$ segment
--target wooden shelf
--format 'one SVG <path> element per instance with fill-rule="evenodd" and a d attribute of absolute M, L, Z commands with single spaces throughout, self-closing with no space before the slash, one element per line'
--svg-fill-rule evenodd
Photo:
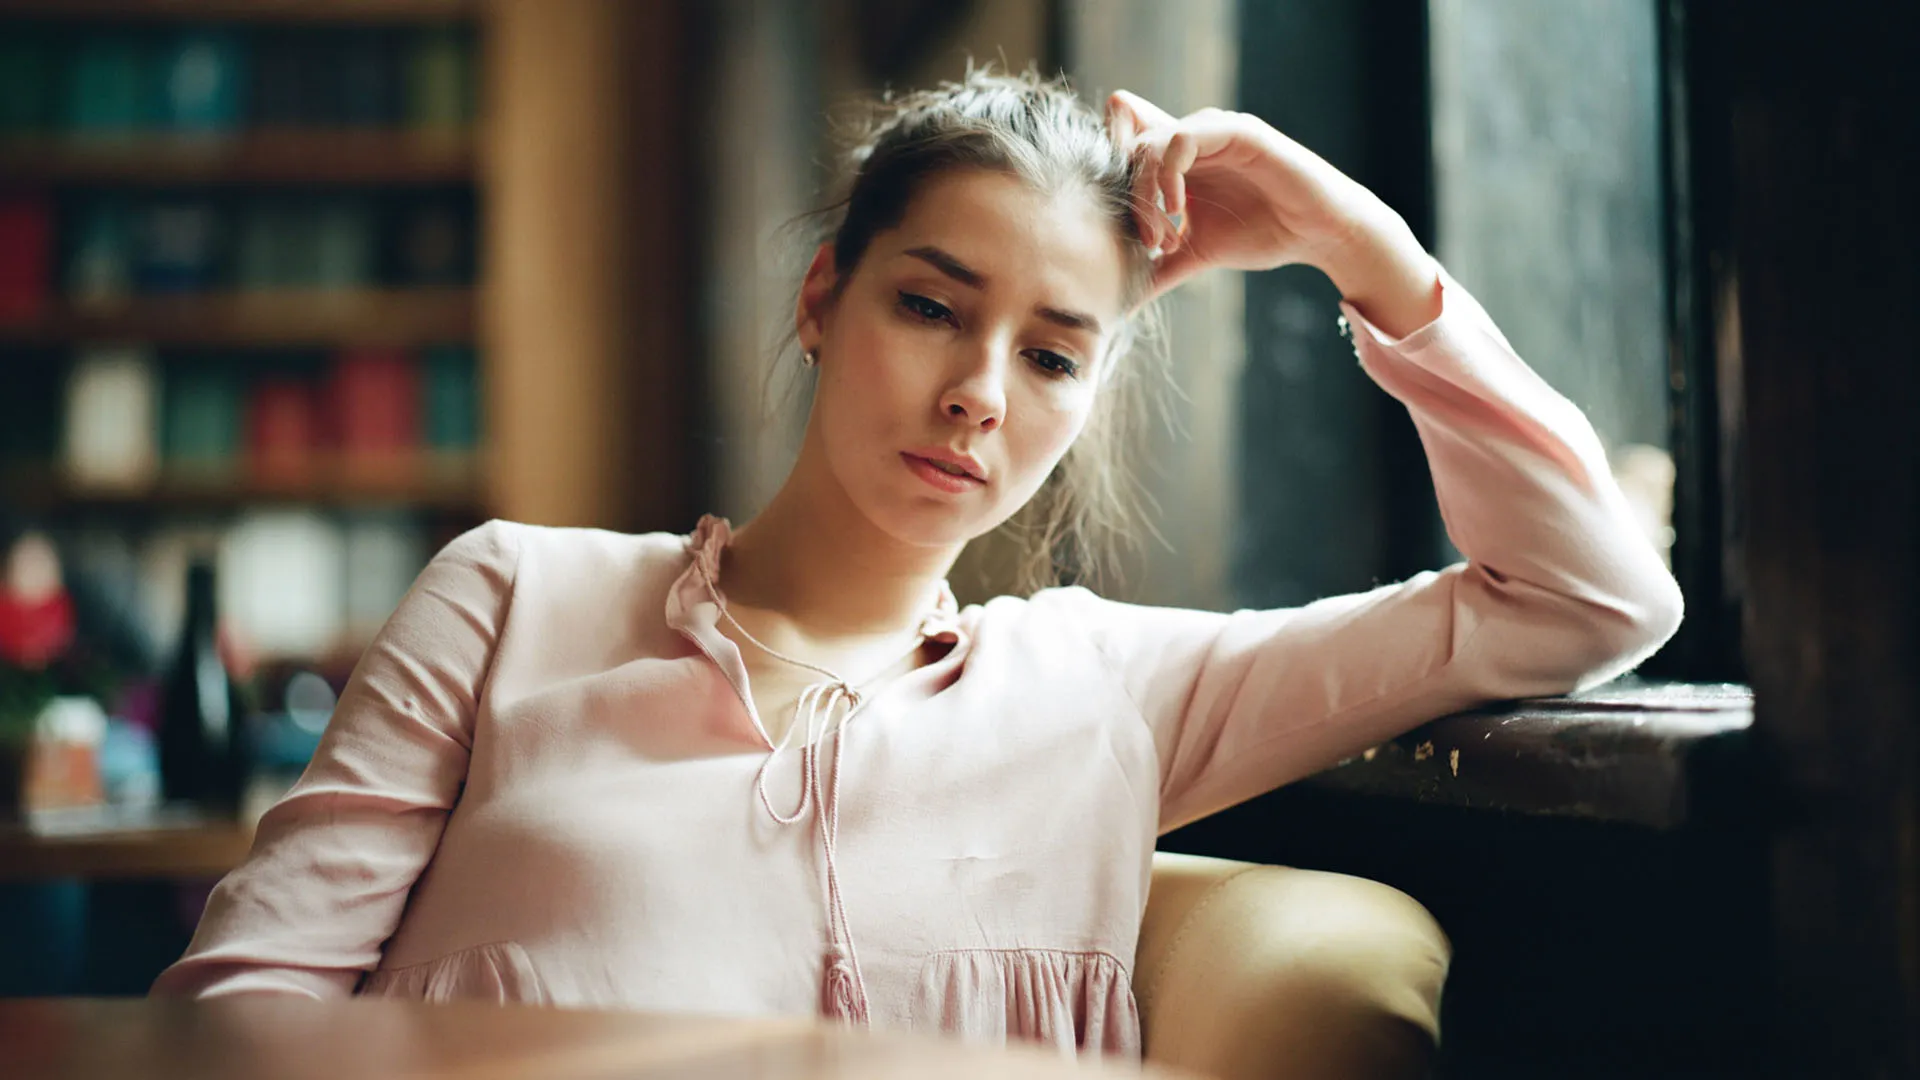
<path fill-rule="evenodd" d="M 474 464 L 409 458 L 401 460 L 317 464 L 308 479 L 261 479 L 242 474 L 228 478 L 165 476 L 150 484 L 129 488 L 103 488 L 72 484 L 51 469 L 15 467 L 0 475 L 0 500 L 35 509 L 67 508 L 189 510 L 220 510 L 260 504 L 304 504 L 343 506 L 382 504 L 481 513 L 485 498 Z"/>
<path fill-rule="evenodd" d="M 133 297 L 111 306 L 56 305 L 40 317 L 0 324 L 0 344 L 43 345 L 93 341 L 239 347 L 294 346 L 327 347 L 366 344 L 414 345 L 471 341 L 474 331 L 475 296 L 471 289 L 335 290 L 313 289 Z"/>
<path fill-rule="evenodd" d="M 357 184 L 416 185 L 470 183 L 478 179 L 476 143 L 470 136 L 393 130 L 281 130 L 244 133 L 228 139 L 157 135 L 88 139 L 53 138 L 9 139 L 0 143 L 0 174 L 13 182 L 139 186 L 182 184 Z"/>
<path fill-rule="evenodd" d="M 478 15 L 483 0 L 0 0 L 0 17 L 30 17 L 72 19 L 105 19 L 204 20 L 296 23 L 384 23 L 459 20 Z"/>
<path fill-rule="evenodd" d="M 152 821 L 105 822 L 78 828 L 41 829 L 17 824 L 0 825 L 0 881 L 198 878 L 221 876 L 244 860 L 251 846 L 254 829 L 241 821 L 210 820 L 191 814 L 155 815 Z"/>

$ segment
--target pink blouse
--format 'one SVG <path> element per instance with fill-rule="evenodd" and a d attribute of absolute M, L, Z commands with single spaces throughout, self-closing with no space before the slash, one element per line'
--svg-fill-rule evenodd
<path fill-rule="evenodd" d="M 264 991 L 327 997 L 353 994 L 736 1014 L 833 1013 L 874 1023 L 1137 1055 L 1141 1038 L 1129 979 L 1156 835 L 1348 758 L 1429 719 L 1485 701 L 1574 691 L 1625 673 L 1670 637 L 1682 614 L 1678 588 L 1633 521 L 1587 420 L 1523 364 L 1474 300 L 1445 276 L 1444 315 L 1405 339 L 1392 342 L 1346 306 L 1362 367 L 1411 411 L 1429 458 L 1448 532 L 1467 562 L 1392 585 L 1295 609 L 1225 613 L 1131 606 L 1068 587 L 955 610 L 949 593 L 921 631 L 951 646 L 937 661 L 875 689 L 808 754 L 772 751 L 750 708 L 741 654 L 716 628 L 718 610 L 702 574 L 717 576 L 728 523 L 708 516 L 691 535 L 636 535 L 491 522 L 457 539 L 434 559 L 363 657 L 306 774 L 262 820 L 249 859 L 216 887 L 187 954 L 158 978 L 154 992 L 208 996 Z"/>

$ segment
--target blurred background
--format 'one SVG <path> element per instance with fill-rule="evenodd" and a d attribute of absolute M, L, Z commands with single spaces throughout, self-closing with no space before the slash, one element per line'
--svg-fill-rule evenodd
<path fill-rule="evenodd" d="M 1672 506 L 1689 488 L 1687 440 L 1713 437 L 1688 422 L 1687 374 L 1706 359 L 1670 348 L 1672 187 L 1659 1 L 1640 0 L 517 0 L 0 0 L 0 672 L 0 811 L 38 837 L 128 827 L 191 805 L 244 822 L 299 772 L 358 653 L 438 546 L 484 519 L 686 532 L 703 510 L 748 519 L 784 478 L 802 415 L 776 375 L 808 238 L 789 225 L 826 196 L 835 113 L 856 97 L 958 76 L 971 60 L 1069 73 L 1090 102 L 1126 86 L 1177 114 L 1213 104 L 1260 114 L 1387 198 L 1502 325 L 1520 352 L 1595 422 L 1650 536 L 1695 578 Z M 1205 276 L 1172 297 L 1168 343 L 1180 392 L 1144 454 L 1157 531 L 1107 591 L 1124 599 L 1212 608 L 1288 605 L 1393 580 L 1452 560 L 1405 411 L 1369 383 L 1337 329 L 1337 294 L 1317 271 Z M 182 946 L 206 883 L 104 887 L 20 862 L 0 882 L 0 993 L 137 992 Z M 1011 570 L 983 543 L 955 574 L 963 600 L 1003 589 Z M 1721 677 L 1712 647 L 1681 639 L 1673 664 Z M 186 715 L 200 735 L 168 737 Z"/>

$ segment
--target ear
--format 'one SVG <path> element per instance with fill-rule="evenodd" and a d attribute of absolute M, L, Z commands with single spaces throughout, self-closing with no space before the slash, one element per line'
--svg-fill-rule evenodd
<path fill-rule="evenodd" d="M 802 283 L 796 307 L 796 333 L 802 352 L 815 350 L 825 335 L 827 322 L 831 315 L 837 278 L 833 263 L 833 252 L 831 243 L 823 243 L 817 249 Z"/>

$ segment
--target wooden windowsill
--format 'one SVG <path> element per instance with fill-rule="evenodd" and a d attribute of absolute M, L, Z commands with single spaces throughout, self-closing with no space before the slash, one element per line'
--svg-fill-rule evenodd
<path fill-rule="evenodd" d="M 1752 690 L 1733 684 L 1658 684 L 1622 681 L 1573 697 L 1521 701 L 1445 717 L 1302 782 L 1316 789 L 1413 800 L 1421 803 L 1625 823 L 1668 829 L 1694 824 L 1750 819 L 1760 812 L 1747 744 L 1753 718 Z"/>

